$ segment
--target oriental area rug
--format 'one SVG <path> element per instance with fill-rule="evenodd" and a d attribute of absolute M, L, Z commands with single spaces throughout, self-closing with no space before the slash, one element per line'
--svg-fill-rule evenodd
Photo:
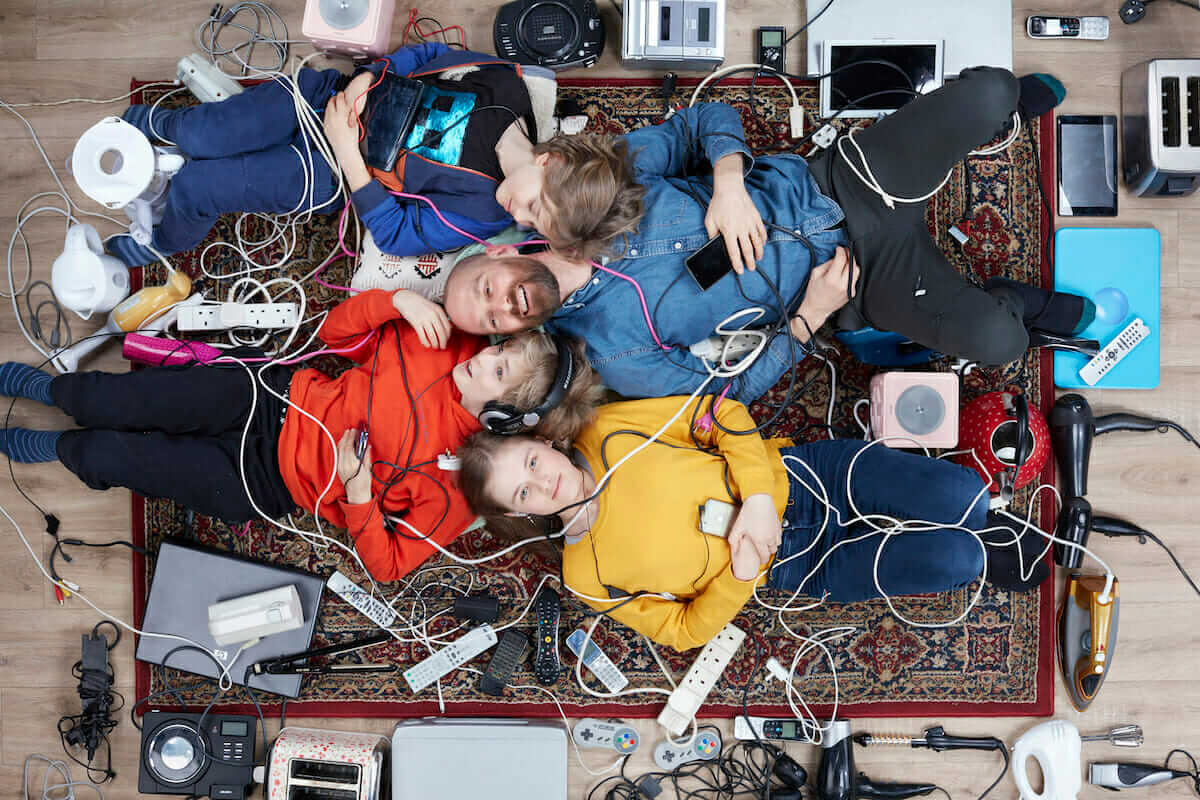
<path fill-rule="evenodd" d="M 789 666 L 799 646 L 784 625 L 805 636 L 840 626 L 851 630 L 829 646 L 837 678 L 821 648 L 811 648 L 796 662 L 795 688 L 818 714 L 828 714 L 836 695 L 840 714 L 850 716 L 1046 715 L 1053 712 L 1052 581 L 1023 596 L 985 587 L 978 605 L 959 624 L 925 629 L 900 622 L 882 601 L 825 605 L 781 617 L 751 602 L 734 622 L 751 634 L 716 686 L 700 716 L 733 716 L 746 705 L 754 715 L 791 716 L 782 686 L 755 667 L 768 653 Z M 926 223 L 953 265 L 977 283 L 1000 274 L 1049 287 L 1053 278 L 1043 251 L 1050 224 L 1040 183 L 1053 174 L 1051 125 L 1048 115 L 1003 152 L 959 163 L 943 189 L 930 201 Z M 306 676 L 299 698 L 287 702 L 287 712 L 309 716 L 404 717 L 440 713 L 474 716 L 559 716 L 551 696 L 534 688 L 509 688 L 501 698 L 481 694 L 476 673 L 460 670 L 415 696 L 398 672 L 376 675 Z M 134 497 L 134 538 L 151 552 L 167 537 L 327 576 L 338 569 L 364 587 L 368 580 L 347 556 L 261 522 L 234 529 L 168 502 Z M 457 592 L 488 593 L 500 599 L 500 625 L 520 615 L 545 574 L 558 575 L 559 563 L 551 551 L 526 547 L 470 571 L 438 559 L 409 582 L 381 585 L 382 596 L 404 595 L 395 605 L 403 621 L 420 620 L 447 610 Z M 562 79 L 558 100 L 572 100 L 589 116 L 588 132 L 619 133 L 660 121 L 665 110 L 657 81 L 642 79 Z M 778 152 L 787 145 L 789 92 L 766 81 L 728 80 L 709 90 L 706 98 L 732 104 L 741 111 L 748 141 L 754 153 Z M 822 361 L 811 357 L 800 364 L 797 380 L 808 387 L 780 413 L 766 434 L 804 440 L 828 436 L 824 422 L 831 400 L 830 371 Z M 975 369 L 964 378 L 962 403 L 991 390 L 1018 386 L 1040 409 L 1053 400 L 1048 357 L 1035 353 L 1002 369 Z M 644 639 L 616 623 L 602 621 L 595 640 L 635 686 L 667 686 Z M 581 716 L 656 716 L 663 696 L 643 694 L 611 700 L 588 696 L 566 671 L 552 689 L 566 713 Z M 839 436 L 862 436 L 852 412 L 877 368 L 862 365 L 842 347 L 830 355 L 837 377 L 831 424 Z M 175 701 L 203 709 L 217 693 L 214 681 L 138 662 L 137 697 L 173 687 Z M 326 591 L 312 644 L 316 647 L 375 633 L 374 625 L 338 597 Z M 337 216 L 317 217 L 303 226 L 294 258 L 282 273 L 299 280 L 320 264 L 335 246 Z M 949 594 L 898 599 L 895 607 L 908 619 L 929 623 L 957 619 L 977 590 L 973 585 Z M 214 240 L 234 241 L 234 217 L 226 216 L 200 248 L 171 258 L 210 297 L 223 297 L 232 281 L 209 278 L 200 270 L 200 252 Z M 402 671 L 429 654 L 408 632 L 398 641 L 338 659 L 397 663 Z M 483 528 L 459 537 L 451 549 L 464 557 L 479 557 L 500 549 L 492 534 Z M 156 563 L 152 555 L 134 561 L 135 606 L 140 624 Z M 337 303 L 346 295 L 308 279 L 308 315 Z M 206 258 L 207 271 L 219 276 L 242 268 L 233 249 L 216 248 Z M 788 390 L 788 376 L 750 409 L 759 422 L 771 417 Z M 562 637 L 590 618 L 583 603 L 567 595 L 563 600 Z M 796 85 L 810 131 L 817 123 L 817 86 Z M 682 676 L 697 655 L 660 648 L 661 658 L 676 677 Z M 246 692 L 236 687 L 217 699 L 216 709 L 251 710 Z M 348 285 L 350 267 L 344 258 L 331 264 L 321 277 L 332 285 Z M 443 612 L 427 627 L 430 633 L 446 632 L 458 624 Z M 513 675 L 512 684 L 535 684 L 528 658 Z M 960 245 L 948 230 L 967 218 L 972 238 Z M 165 269 L 151 265 L 142 277 L 147 286 L 163 283 Z M 242 232 L 247 240 L 266 233 L 266 224 L 251 219 Z M 334 373 L 346 365 L 326 355 L 311 365 Z M 696 82 L 680 81 L 673 103 L 686 102 Z M 257 695 L 267 713 L 278 713 L 281 697 Z M 293 517 L 300 529 L 316 530 L 310 515 Z M 1052 509 L 1035 509 L 1043 527 L 1052 523 Z M 146 88 L 140 102 L 155 102 L 163 90 Z M 1031 499 L 1019 492 L 1014 507 L 1023 513 Z M 515 627 L 530 635 L 534 627 L 528 615 Z M 187 103 L 178 93 L 164 100 L 167 105 Z M 769 590 L 760 592 L 767 601 L 783 599 Z M 490 652 L 471 663 L 482 670 Z M 945 358 L 929 368 L 950 369 Z M 564 645 L 564 664 L 575 663 Z"/>

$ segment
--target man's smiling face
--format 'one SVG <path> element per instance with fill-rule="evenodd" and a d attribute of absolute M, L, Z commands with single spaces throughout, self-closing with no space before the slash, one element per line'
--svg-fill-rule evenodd
<path fill-rule="evenodd" d="M 454 268 L 447 280 L 444 302 L 446 312 L 454 326 L 466 332 L 479 335 L 496 334 L 511 334 L 534 327 L 544 321 L 560 304 L 557 281 L 547 268 L 535 259 L 508 255 L 489 255 L 485 253 L 463 259 Z"/>

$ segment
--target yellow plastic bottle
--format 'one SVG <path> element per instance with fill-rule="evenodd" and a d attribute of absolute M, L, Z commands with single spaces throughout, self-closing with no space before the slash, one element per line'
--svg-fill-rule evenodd
<path fill-rule="evenodd" d="M 161 286 L 143 288 L 120 303 L 111 311 L 110 320 L 121 330 L 127 332 L 139 329 L 145 321 L 168 306 L 186 299 L 191 292 L 192 283 L 189 277 L 181 271 L 174 270 L 165 285 Z"/>

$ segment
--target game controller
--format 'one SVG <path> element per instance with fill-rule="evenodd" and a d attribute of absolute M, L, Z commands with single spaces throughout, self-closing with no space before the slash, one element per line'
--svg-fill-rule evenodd
<path fill-rule="evenodd" d="M 636 730 L 619 722 L 605 721 L 593 718 L 584 718 L 575 725 L 572 734 L 574 740 L 580 747 L 612 749 L 619 754 L 628 755 L 636 751 L 640 743 L 640 737 Z"/>
<path fill-rule="evenodd" d="M 672 770 L 682 764 L 700 760 L 713 760 L 719 757 L 722 745 L 719 735 L 715 732 L 706 730 L 698 733 L 692 743 L 686 747 L 680 747 L 668 741 L 663 741 L 656 747 L 653 755 L 655 763 L 664 770 Z"/>

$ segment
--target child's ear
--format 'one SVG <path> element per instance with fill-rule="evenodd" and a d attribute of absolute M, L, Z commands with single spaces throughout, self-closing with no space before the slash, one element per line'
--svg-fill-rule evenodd
<path fill-rule="evenodd" d="M 486 246 L 486 252 L 489 257 L 496 258 L 506 258 L 518 255 L 518 250 L 516 245 L 512 244 L 497 244 Z"/>
<path fill-rule="evenodd" d="M 552 157 L 550 153 L 542 153 L 534 157 L 534 161 L 537 166 L 543 169 L 546 167 Z"/>

